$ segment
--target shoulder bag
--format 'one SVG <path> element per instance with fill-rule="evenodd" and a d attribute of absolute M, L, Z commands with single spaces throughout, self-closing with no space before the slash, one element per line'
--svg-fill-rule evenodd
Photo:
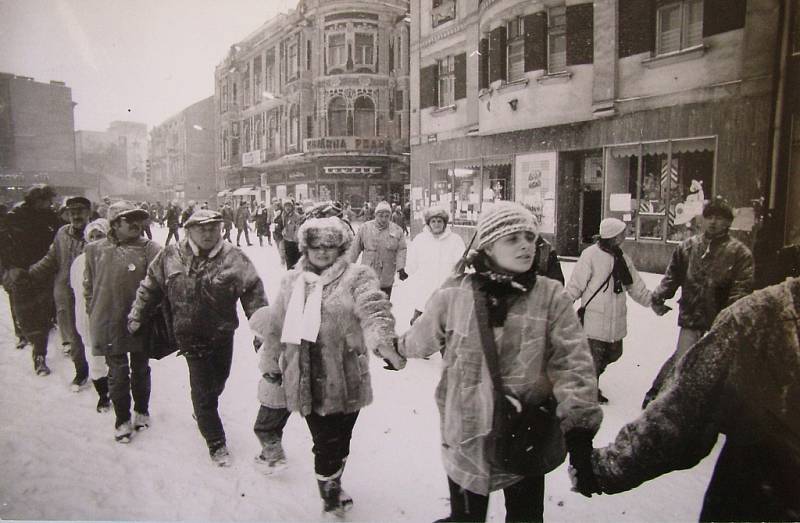
<path fill-rule="evenodd" d="M 613 274 L 613 270 L 604 281 L 597 289 L 587 301 L 586 301 L 584 305 L 580 307 L 577 311 L 577 315 L 582 325 L 584 324 L 584 319 L 586 308 L 588 305 L 602 289 L 606 287 L 609 281 Z"/>

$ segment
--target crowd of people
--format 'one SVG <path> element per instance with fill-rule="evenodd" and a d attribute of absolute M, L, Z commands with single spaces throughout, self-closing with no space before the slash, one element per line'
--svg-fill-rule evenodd
<path fill-rule="evenodd" d="M 96 206 L 83 196 L 65 199 L 66 225 L 53 209 L 54 190 L 38 184 L 0 223 L 0 261 L 20 350 L 30 343 L 35 374 L 47 376 L 47 340 L 54 321 L 75 367 L 72 389 L 79 392 L 91 380 L 98 394 L 97 411 L 114 410 L 114 441 L 129 444 L 137 431 L 149 429 L 150 370 L 147 336 L 158 316 L 166 321 L 169 343 L 187 362 L 193 414 L 214 465 L 227 466 L 232 461 L 217 406 L 231 369 L 238 302 L 244 308 L 259 356 L 258 408 L 253 429 L 261 448 L 254 463 L 268 475 L 288 466 L 282 443 L 284 426 L 293 411 L 304 418 L 313 441 L 314 470 L 324 513 L 341 518 L 354 501 L 341 484 L 359 411 L 373 402 L 368 354 L 384 359 L 387 371 L 403 370 L 408 358 L 442 357 L 441 378 L 436 391 L 443 461 L 450 493 L 450 515 L 439 521 L 484 521 L 490 492 L 504 490 L 507 521 L 542 521 L 546 474 L 568 459 L 574 490 L 584 495 L 621 493 L 670 470 L 691 467 L 709 453 L 721 432 L 727 436 L 708 489 L 700 518 L 711 521 L 800 520 L 800 499 L 794 479 L 800 474 L 800 278 L 753 292 L 753 260 L 749 249 L 729 234 L 734 212 L 721 198 L 706 203 L 701 219 L 702 230 L 676 247 L 660 285 L 650 291 L 623 249 L 627 224 L 611 217 L 601 221 L 596 243 L 584 250 L 566 282 L 555 249 L 539 233 L 537 218 L 520 203 L 498 202 L 483 211 L 469 246 L 449 227 L 450 211 L 432 206 L 423 212 L 424 230 L 407 246 L 405 225 L 394 221 L 395 208 L 381 201 L 361 227 L 352 227 L 345 207 L 332 201 L 304 210 L 290 201 L 210 210 L 206 205 L 164 208 L 121 201 Z M 597 386 L 605 367 L 622 356 L 627 329 L 627 296 L 661 316 L 680 287 L 677 349 L 660 370 L 644 400 L 640 417 L 624 427 L 611 445 L 595 450 L 592 442 L 603 418 L 601 404 L 608 401 Z M 270 305 L 254 264 L 239 247 L 242 233 L 250 246 L 249 223 L 254 223 L 259 243 L 276 244 L 287 270 Z M 508 460 L 505 420 L 532 414 L 536 443 L 525 448 L 526 467 Z M 414 311 L 411 328 L 398 338 L 389 299 L 395 282 L 407 280 L 412 290 Z M 164 248 L 152 241 L 147 225 L 165 222 L 169 231 Z M 230 234 L 237 227 L 236 247 Z"/>

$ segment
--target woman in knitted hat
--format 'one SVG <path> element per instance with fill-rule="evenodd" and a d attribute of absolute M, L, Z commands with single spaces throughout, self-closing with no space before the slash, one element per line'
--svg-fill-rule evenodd
<path fill-rule="evenodd" d="M 368 353 L 373 352 L 389 362 L 389 368 L 401 368 L 405 363 L 393 347 L 394 321 L 386 295 L 380 291 L 378 279 L 371 268 L 350 263 L 345 255 L 352 241 L 350 229 L 340 218 L 331 217 L 308 219 L 298 230 L 299 249 L 302 255 L 295 268 L 284 275 L 276 302 L 270 307 L 264 332 L 257 333 L 264 340 L 260 363 L 263 378 L 259 388 L 262 410 L 256 423 L 256 432 L 263 444 L 262 459 L 269 460 L 277 450 L 274 441 L 280 441 L 281 423 L 259 423 L 270 407 L 280 407 L 261 395 L 273 385 L 282 383 L 286 408 L 305 417 L 314 443 L 315 470 L 324 511 L 339 516 L 352 501 L 341 489 L 341 478 L 348 455 L 352 431 L 360 410 L 372 402 L 372 391 L 370 383 Z"/>
<path fill-rule="evenodd" d="M 425 311 L 425 305 L 432 293 L 453 273 L 454 267 L 464 253 L 465 247 L 462 238 L 447 228 L 450 217 L 449 212 L 443 207 L 428 207 L 423 212 L 423 217 L 426 225 L 421 233 L 416 236 L 410 246 L 406 263 L 406 270 L 410 276 L 407 285 L 412 289 L 409 293 L 414 303 L 414 311 L 411 324 Z"/>
<path fill-rule="evenodd" d="M 399 353 L 405 357 L 426 357 L 444 349 L 442 378 L 435 394 L 441 417 L 442 456 L 449 483 L 451 514 L 445 521 L 485 521 L 490 491 L 504 490 L 507 521 L 542 521 L 544 501 L 544 475 L 559 466 L 565 458 L 565 439 L 581 492 L 592 492 L 590 456 L 593 436 L 600 424 L 603 415 L 596 402 L 596 379 L 588 344 L 562 285 L 551 278 L 538 278 L 533 263 L 537 232 L 534 216 L 523 206 L 513 202 L 500 202 L 481 215 L 477 228 L 477 251 L 469 260 L 476 272 L 452 277 L 430 297 L 424 312 L 399 342 Z M 501 413 L 524 412 L 537 418 L 535 443 L 525 446 L 523 452 L 532 463 L 520 469 L 505 443 Z"/>
<path fill-rule="evenodd" d="M 585 330 L 593 356 L 598 379 L 608 365 L 621 357 L 623 348 L 622 339 L 627 335 L 627 317 L 626 292 L 640 305 L 650 307 L 651 295 L 630 258 L 622 252 L 620 246 L 625 239 L 627 225 L 617 218 L 606 218 L 600 224 L 599 239 L 595 244 L 584 250 L 574 268 L 569 282 L 566 287 L 566 291 L 572 300 L 582 299 L 582 311 Z M 598 390 L 598 400 L 602 403 L 607 403 L 608 399 Z"/>

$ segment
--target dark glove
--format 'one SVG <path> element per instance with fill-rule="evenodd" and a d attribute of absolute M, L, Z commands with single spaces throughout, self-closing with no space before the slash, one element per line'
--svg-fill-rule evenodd
<path fill-rule="evenodd" d="M 263 373 L 263 378 L 268 382 L 272 384 L 279 385 L 283 384 L 282 383 L 282 374 L 280 373 L 265 373 L 264 375 Z"/>
<path fill-rule="evenodd" d="M 253 340 L 253 344 L 255 352 L 258 353 L 259 349 L 263 346 L 263 341 L 259 338 L 254 336 Z"/>
<path fill-rule="evenodd" d="M 397 271 L 399 279 L 402 281 L 406 280 L 408 277 L 408 275 L 404 269 L 401 269 Z"/>
<path fill-rule="evenodd" d="M 602 493 L 592 468 L 591 460 L 593 433 L 589 431 L 580 429 L 573 429 L 565 435 L 566 446 L 569 453 L 569 457 L 570 465 L 574 468 L 576 477 L 576 488 L 579 493 L 590 498 L 592 494 L 597 494 Z"/>
<path fill-rule="evenodd" d="M 386 364 L 383 368 L 387 370 L 394 371 L 398 371 L 401 369 L 396 368 L 392 363 L 391 361 L 385 358 L 383 360 Z"/>

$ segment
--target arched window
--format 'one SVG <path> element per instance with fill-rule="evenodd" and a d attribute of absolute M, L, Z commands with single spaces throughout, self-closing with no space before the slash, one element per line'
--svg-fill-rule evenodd
<path fill-rule="evenodd" d="M 347 129 L 347 111 L 345 99 L 337 96 L 329 101 L 328 106 L 328 136 L 344 136 L 348 134 Z"/>
<path fill-rule="evenodd" d="M 363 96 L 356 99 L 354 106 L 354 134 L 357 136 L 375 136 L 376 132 L 375 125 L 375 106 L 371 99 L 365 96 Z"/>
<path fill-rule="evenodd" d="M 268 119 L 267 126 L 266 147 L 268 150 L 277 151 L 278 149 L 278 126 L 276 118 L 273 116 Z"/>

